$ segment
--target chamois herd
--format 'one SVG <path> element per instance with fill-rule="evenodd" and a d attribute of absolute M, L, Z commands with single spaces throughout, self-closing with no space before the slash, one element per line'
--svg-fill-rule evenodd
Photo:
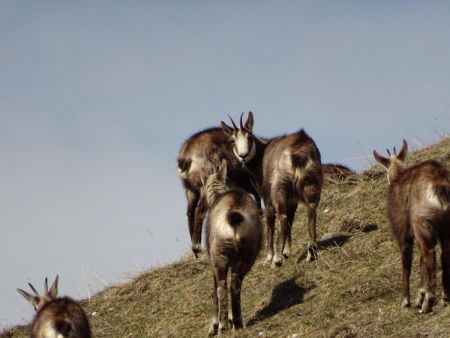
<path fill-rule="evenodd" d="M 213 274 L 213 290 L 212 295 L 214 311 L 208 333 L 211 336 L 230 328 L 239 329 L 243 327 L 241 308 L 241 287 L 245 276 L 252 267 L 260 251 L 263 235 L 263 224 L 266 224 L 266 263 L 278 268 L 291 254 L 291 231 L 297 207 L 300 202 L 306 208 L 309 237 L 307 261 L 317 259 L 316 215 L 324 183 L 332 183 L 354 173 L 349 169 L 339 165 L 322 164 L 320 152 L 312 138 L 303 130 L 290 134 L 272 138 L 257 137 L 253 132 L 254 118 L 250 111 L 244 123 L 242 113 L 238 126 L 230 116 L 231 126 L 222 121 L 220 127 L 206 129 L 193 135 L 184 142 L 180 149 L 178 159 L 178 171 L 187 197 L 187 216 L 193 254 L 197 257 L 201 250 L 202 225 L 206 226 L 206 248 Z M 410 167 L 404 166 L 408 148 L 404 139 L 400 153 L 388 151 L 388 157 L 383 157 L 374 149 L 374 158 L 386 170 L 388 183 L 387 212 L 393 234 L 398 243 L 401 255 L 403 292 L 402 307 L 410 307 L 410 277 L 414 241 L 420 249 L 420 284 L 415 303 L 422 313 L 431 312 L 436 299 L 436 258 L 435 247 L 438 241 L 441 246 L 443 301 L 450 303 L 450 169 L 436 160 L 428 160 Z M 30 283 L 33 294 L 17 288 L 19 293 L 32 304 L 37 312 L 32 323 L 30 337 L 35 338 L 72 337 L 91 338 L 89 322 L 80 304 L 69 297 L 58 297 L 58 275 L 49 290 L 45 279 L 45 295 L 40 295 Z M 228 288 L 227 276 L 230 269 L 231 280 Z M 228 301 L 229 290 L 231 294 L 231 307 Z"/>

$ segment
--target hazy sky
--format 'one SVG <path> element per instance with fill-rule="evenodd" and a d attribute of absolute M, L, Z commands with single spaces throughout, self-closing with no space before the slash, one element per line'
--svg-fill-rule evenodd
<path fill-rule="evenodd" d="M 0 187 L 0 327 L 31 320 L 31 306 L 15 291 L 16 287 L 26 288 L 29 280 L 41 291 L 45 276 L 51 278 L 60 273 L 60 293 L 83 299 L 106 284 L 125 280 L 130 274 L 176 259 L 189 250 L 190 243 L 185 214 L 185 196 L 177 176 L 176 159 L 179 146 L 191 134 L 205 127 L 216 125 L 229 114 L 237 118 L 241 112 L 252 110 L 255 116 L 255 132 L 263 136 L 273 136 L 305 127 L 321 149 L 323 162 L 340 162 L 360 171 L 371 164 L 370 151 L 398 145 L 404 137 L 414 146 L 428 144 L 450 130 L 450 2 L 444 1 L 254 1 L 0 1 Z"/>

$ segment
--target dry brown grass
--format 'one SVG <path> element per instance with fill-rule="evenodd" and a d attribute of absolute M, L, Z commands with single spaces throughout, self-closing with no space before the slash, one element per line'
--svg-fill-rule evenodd
<path fill-rule="evenodd" d="M 340 239 L 321 242 L 318 260 L 307 264 L 303 258 L 308 238 L 306 231 L 304 210 L 299 210 L 293 229 L 293 245 L 294 255 L 279 270 L 262 265 L 263 255 L 244 281 L 242 292 L 244 330 L 236 334 L 229 332 L 224 337 L 450 337 L 450 307 L 436 305 L 433 314 L 420 315 L 416 309 L 401 309 L 400 258 L 396 244 L 391 238 L 389 227 L 385 215 L 386 179 L 381 169 L 373 167 L 363 173 L 348 177 L 345 181 L 329 186 L 324 190 L 318 218 L 319 237 L 326 233 L 345 233 Z M 95 337 L 197 337 L 206 336 L 212 310 L 211 294 L 213 277 L 205 254 L 196 260 L 189 255 L 177 262 L 142 274 L 128 283 L 110 287 L 83 303 L 89 316 Z M 425 149 L 410 154 L 409 163 L 435 158 L 450 164 L 450 137 Z M 24 337 L 28 327 L 18 327 L 9 332 L 11 337 Z M 412 291 L 418 284 L 417 254 L 413 266 Z M 443 289 L 439 282 L 438 293 Z"/>

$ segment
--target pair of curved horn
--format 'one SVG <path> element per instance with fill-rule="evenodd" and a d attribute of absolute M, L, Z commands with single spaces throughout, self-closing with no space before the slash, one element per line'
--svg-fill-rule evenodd
<path fill-rule="evenodd" d="M 247 130 L 244 125 L 243 122 L 243 117 L 244 113 L 243 111 L 240 117 L 240 129 L 243 130 Z M 230 115 L 228 115 L 230 119 L 234 129 L 234 131 L 237 131 L 238 129 L 235 123 Z"/>

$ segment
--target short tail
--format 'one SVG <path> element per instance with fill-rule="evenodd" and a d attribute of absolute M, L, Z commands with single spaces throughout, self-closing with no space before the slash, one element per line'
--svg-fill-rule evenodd
<path fill-rule="evenodd" d="M 240 224 L 244 221 L 244 217 L 243 216 L 240 212 L 236 211 L 228 211 L 227 216 L 227 220 L 229 224 L 233 227 L 234 227 Z"/>
<path fill-rule="evenodd" d="M 445 206 L 450 204 L 450 185 L 448 184 L 436 184 L 434 188 L 437 197 L 444 207 Z"/>
<path fill-rule="evenodd" d="M 69 321 L 62 319 L 56 319 L 54 323 L 54 329 L 59 333 L 65 337 L 68 337 L 71 333 L 73 331 L 73 327 L 70 321 Z"/>

